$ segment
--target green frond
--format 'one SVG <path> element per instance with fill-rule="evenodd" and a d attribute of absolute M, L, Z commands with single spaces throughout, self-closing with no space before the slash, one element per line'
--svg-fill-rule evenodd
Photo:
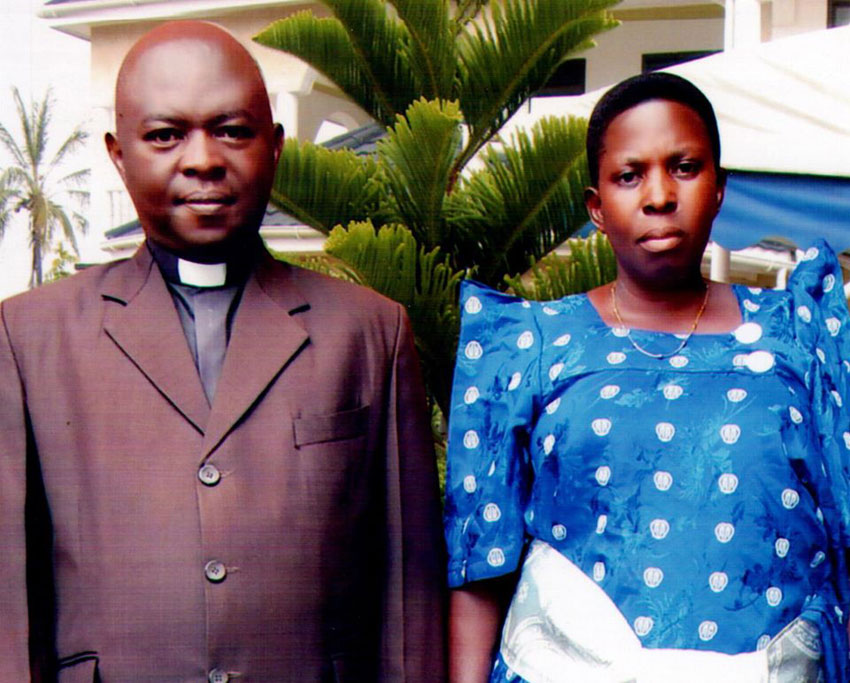
<path fill-rule="evenodd" d="M 409 64 L 405 58 L 406 48 L 410 37 L 403 25 L 388 15 L 385 4 L 379 0 L 322 0 L 335 13 L 333 18 L 317 18 L 307 9 L 271 24 L 253 38 L 257 43 L 295 55 L 328 77 L 347 95 L 375 119 L 390 126 L 396 114 L 402 112 L 418 94 L 415 80 Z"/>
<path fill-rule="evenodd" d="M 49 89 L 40 102 L 33 102 L 32 107 L 32 138 L 30 142 L 30 150 L 29 155 L 35 169 L 41 169 L 44 162 L 44 156 L 47 150 L 49 125 L 51 114 L 52 99 Z"/>
<path fill-rule="evenodd" d="M 410 38 L 406 47 L 406 60 L 412 70 L 416 80 L 417 94 L 428 99 L 452 99 L 455 95 L 455 78 L 457 67 L 457 58 L 455 42 L 455 32 L 451 21 L 449 0 L 433 0 L 426 2 L 419 0 L 388 0 L 407 29 Z"/>
<path fill-rule="evenodd" d="M 465 179 L 447 203 L 447 216 L 452 232 L 463 249 L 456 254 L 457 267 L 477 267 L 476 278 L 495 287 L 503 287 L 502 276 L 525 272 L 533 259 L 540 259 L 588 221 L 583 201 L 583 189 L 588 183 L 584 146 L 586 123 L 583 119 L 550 117 L 536 122 L 530 132 L 518 130 L 504 147 L 490 146 L 483 153 L 484 168 Z"/>
<path fill-rule="evenodd" d="M 278 260 L 299 267 L 315 271 L 329 276 L 362 285 L 356 273 L 349 268 L 346 264 L 327 254 L 319 254 L 292 252 L 285 252 L 270 250 L 273 256 Z"/>
<path fill-rule="evenodd" d="M 456 102 L 440 101 L 427 101 L 423 99 L 412 103 L 404 116 L 399 116 L 385 139 L 378 141 L 378 153 L 390 193 L 389 203 L 397 221 L 406 224 L 419 242 L 430 247 L 439 245 L 443 236 L 443 205 L 451 176 L 451 170 L 461 142 L 461 116 Z"/>
<path fill-rule="evenodd" d="M 487 4 L 490 0 L 457 0 L 455 4 L 455 10 L 454 21 L 456 28 L 456 32 L 460 33 L 463 29 L 465 25 L 476 18 Z"/>
<path fill-rule="evenodd" d="M 89 225 L 88 219 L 85 215 L 78 212 L 74 210 L 71 217 L 74 225 L 78 231 L 82 234 L 87 234 Z"/>
<path fill-rule="evenodd" d="M 479 22 L 469 24 L 459 37 L 459 52 L 462 65 L 460 99 L 466 122 L 470 127 L 470 143 L 459 160 L 464 165 L 532 94 L 542 87 L 558 67 L 569 55 L 594 45 L 591 37 L 618 24 L 606 10 L 619 0 L 493 0 Z"/>
<path fill-rule="evenodd" d="M 48 173 L 60 165 L 69 154 L 81 148 L 89 137 L 87 132 L 78 128 L 71 133 L 60 146 L 49 163 Z M 84 173 L 88 173 L 87 169 Z"/>
<path fill-rule="evenodd" d="M 573 294 L 585 292 L 614 280 L 618 271 L 614 253 L 605 235 L 595 231 L 588 238 L 573 238 L 567 241 L 569 255 L 564 257 L 554 254 L 550 254 L 532 265 L 531 272 L 522 277 L 504 278 L 514 293 L 524 298 L 538 300 L 552 300 Z"/>
<path fill-rule="evenodd" d="M 90 199 L 90 192 L 83 190 L 65 190 L 66 194 L 71 198 L 82 208 L 88 207 Z"/>
<path fill-rule="evenodd" d="M 56 180 L 56 185 L 59 187 L 79 187 L 84 186 L 86 182 L 90 179 L 91 174 L 90 169 L 82 169 L 68 174 Z"/>
<path fill-rule="evenodd" d="M 28 165 L 27 161 L 20 147 L 14 138 L 4 125 L 0 124 L 0 143 L 13 158 L 16 165 L 22 168 L 26 168 Z"/>
<path fill-rule="evenodd" d="M 336 224 L 346 224 L 352 220 L 363 220 L 377 209 L 380 186 L 374 180 L 377 170 L 377 163 L 369 157 L 360 157 L 350 150 L 330 150 L 312 143 L 287 139 L 284 144 L 271 196 L 272 203 L 304 224 L 327 234 Z"/>
<path fill-rule="evenodd" d="M 444 370 L 452 366 L 458 331 L 457 286 L 464 273 L 453 270 L 446 257 L 437 247 L 429 251 L 418 246 L 411 232 L 401 225 L 385 226 L 376 231 L 371 222 L 367 221 L 334 228 L 326 243 L 325 251 L 348 265 L 360 282 L 404 305 L 409 314 L 429 390 L 443 409 L 447 409 L 450 392 L 451 375 Z"/>
<path fill-rule="evenodd" d="M 17 166 L 10 166 L 3 171 L 7 177 L 7 186 L 29 190 L 33 185 L 31 177 L 27 172 L 25 168 L 21 168 Z"/>
<path fill-rule="evenodd" d="M 52 227 L 58 224 L 62 229 L 62 233 L 65 239 L 69 241 L 75 254 L 79 253 L 77 241 L 72 221 L 63 207 L 52 202 L 48 202 L 46 208 L 48 216 L 48 222 L 51 227 L 48 232 L 48 237 L 52 237 L 53 230 Z M 46 243 L 45 246 L 50 246 Z"/>

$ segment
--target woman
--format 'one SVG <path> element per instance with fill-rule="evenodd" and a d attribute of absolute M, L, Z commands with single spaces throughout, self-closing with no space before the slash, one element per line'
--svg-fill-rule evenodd
<path fill-rule="evenodd" d="M 844 613 L 848 607 L 846 565 L 850 428 L 844 406 L 849 365 L 844 328 L 849 321 L 837 261 L 825 244 L 810 249 L 784 293 L 703 281 L 699 264 L 725 190 L 717 125 L 710 103 L 693 84 L 670 74 L 652 73 L 627 80 L 608 92 L 595 108 L 589 124 L 587 147 L 592 186 L 586 192 L 586 205 L 595 226 L 609 237 L 618 262 L 618 279 L 587 294 L 544 303 L 522 301 L 467 282 L 462 290 L 463 319 L 450 422 L 446 531 L 450 553 L 452 678 L 456 681 L 710 681 L 847 681 L 848 673 Z M 490 660 L 512 594 L 494 669 Z"/>

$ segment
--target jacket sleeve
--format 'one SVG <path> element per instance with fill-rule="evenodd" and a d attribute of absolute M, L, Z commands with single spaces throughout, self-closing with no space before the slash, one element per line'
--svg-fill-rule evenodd
<path fill-rule="evenodd" d="M 382 681 L 437 682 L 445 680 L 445 620 L 446 594 L 444 574 L 445 554 L 441 531 L 439 498 L 434 447 L 419 364 L 407 316 L 399 306 L 397 335 L 388 392 L 386 425 L 386 475 L 387 569 L 382 640 Z"/>
<path fill-rule="evenodd" d="M 25 519 L 26 485 L 26 426 L 23 390 L 9 338 L 4 308 L 0 306 L 0 473 L 0 552 L 3 558 L 0 562 L 0 653 L 0 681 L 30 681 L 28 646 L 28 623 L 26 587 L 26 542 Z"/>

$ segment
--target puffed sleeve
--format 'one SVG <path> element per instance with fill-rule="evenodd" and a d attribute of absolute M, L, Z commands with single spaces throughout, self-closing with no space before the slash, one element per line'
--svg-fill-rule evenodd
<path fill-rule="evenodd" d="M 827 680 L 850 680 L 847 639 L 845 631 L 847 611 L 850 606 L 850 585 L 848 581 L 847 550 L 850 545 L 850 409 L 848 390 L 850 375 L 850 318 L 843 289 L 841 270 L 835 255 L 825 242 L 819 241 L 805 252 L 789 283 L 793 306 L 794 334 L 801 351 L 811 357 L 807 379 L 811 394 L 820 447 L 819 452 L 806 454 L 806 474 L 815 493 L 831 545 L 830 552 L 835 569 L 832 581 L 840 606 L 824 604 L 814 595 L 802 615 L 821 625 Z"/>
<path fill-rule="evenodd" d="M 467 280 L 461 287 L 462 324 L 453 384 L 449 428 L 445 518 L 445 527 L 449 556 L 449 585 L 456 588 L 467 582 L 499 576 L 514 571 L 520 562 L 525 544 L 525 510 L 532 478 L 527 445 L 540 385 L 539 377 L 541 337 L 528 302 L 496 292 L 482 285 Z"/>

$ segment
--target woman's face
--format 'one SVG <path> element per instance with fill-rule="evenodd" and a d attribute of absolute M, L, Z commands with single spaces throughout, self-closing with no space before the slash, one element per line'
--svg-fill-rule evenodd
<path fill-rule="evenodd" d="M 723 201 L 724 184 L 717 172 L 706 127 L 695 111 L 680 103 L 664 100 L 650 100 L 624 112 L 612 120 L 603 136 L 599 162 L 599 185 L 586 191 L 586 205 L 593 223 L 608 236 L 617 257 L 620 274 L 658 286 L 674 285 L 698 274 L 701 257 L 708 240 L 712 223 Z"/>

